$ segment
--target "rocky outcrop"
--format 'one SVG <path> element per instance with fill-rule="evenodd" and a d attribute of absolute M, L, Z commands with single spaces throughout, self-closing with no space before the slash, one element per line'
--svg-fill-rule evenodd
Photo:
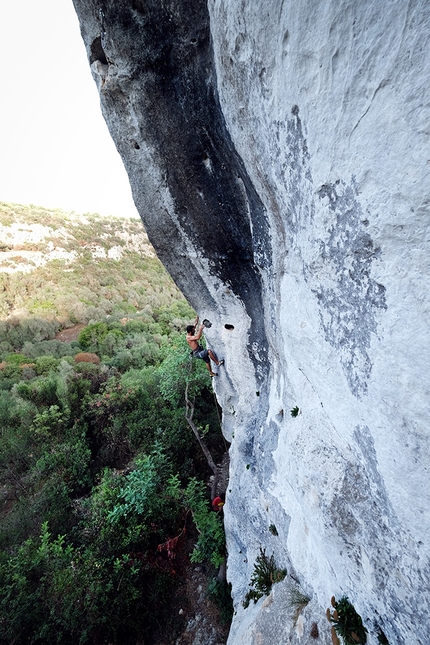
<path fill-rule="evenodd" d="M 206 339 L 227 362 L 216 383 L 226 437 L 231 441 L 231 470 L 225 510 L 229 554 L 228 576 L 232 583 L 236 612 L 229 639 L 231 645 L 288 642 L 328 642 L 331 630 L 323 614 L 331 596 L 348 595 L 369 630 L 371 643 L 381 629 L 391 643 L 426 643 L 429 624 L 429 423 L 428 246 L 429 184 L 427 79 L 428 75 L 430 11 L 426 0 L 378 2 L 374 0 L 309 3 L 265 0 L 74 0 L 105 119 L 129 174 L 134 199 L 158 255 L 192 305 L 213 323 Z M 261 546 L 289 573 L 268 598 L 244 609 L 242 604 Z M 295 613 L 294 589 L 310 599 Z"/>

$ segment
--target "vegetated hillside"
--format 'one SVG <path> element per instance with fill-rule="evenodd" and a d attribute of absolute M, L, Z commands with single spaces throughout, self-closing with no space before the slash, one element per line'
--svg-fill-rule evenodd
<path fill-rule="evenodd" d="M 154 255 L 139 221 L 73 215 L 36 208 L 1 204 L 1 252 L 0 389 L 0 643 L 125 644 L 150 643 L 159 644 L 175 642 L 197 611 L 213 616 L 221 641 L 227 630 L 215 605 L 194 595 L 188 575 L 213 578 L 210 591 L 221 606 L 227 623 L 231 615 L 231 601 L 226 584 L 214 578 L 225 557 L 225 542 L 221 515 L 212 511 L 206 482 L 212 473 L 186 419 L 184 391 L 195 405 L 193 422 L 216 463 L 220 463 L 227 447 L 221 435 L 219 415 L 203 361 L 191 361 L 182 329 L 195 315 Z M 205 576 L 194 569 L 199 562 L 205 569 Z"/>
<path fill-rule="evenodd" d="M 99 216 L 95 214 L 80 215 L 43 209 L 39 207 L 0 203 L 0 318 L 36 316 L 46 319 L 57 319 L 62 326 L 99 319 L 107 315 L 115 316 L 135 313 L 143 309 L 149 314 L 175 300 L 184 300 L 155 254 L 140 220 Z"/>

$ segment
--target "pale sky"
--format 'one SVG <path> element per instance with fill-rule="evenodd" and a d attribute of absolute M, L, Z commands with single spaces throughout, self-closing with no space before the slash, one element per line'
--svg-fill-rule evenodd
<path fill-rule="evenodd" d="M 0 0 L 0 52 L 1 74 L 0 107 L 0 201 L 31 204 L 81 213 L 96 212 L 104 215 L 137 216 L 126 173 L 101 113 L 98 93 L 89 68 L 76 14 L 71 0 Z"/>

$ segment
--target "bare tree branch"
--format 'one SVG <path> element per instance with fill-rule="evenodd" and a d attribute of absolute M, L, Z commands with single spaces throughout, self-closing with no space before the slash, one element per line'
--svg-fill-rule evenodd
<path fill-rule="evenodd" d="M 185 394 L 185 400 L 186 406 L 185 417 L 193 432 L 206 458 L 208 464 L 214 474 L 214 476 L 211 488 L 211 494 L 212 500 L 215 496 L 217 483 L 218 483 L 219 473 L 219 468 L 215 463 L 209 450 L 200 435 L 197 426 L 192 421 L 195 407 L 194 400 L 192 403 L 188 397 L 188 383 L 186 383 Z"/>

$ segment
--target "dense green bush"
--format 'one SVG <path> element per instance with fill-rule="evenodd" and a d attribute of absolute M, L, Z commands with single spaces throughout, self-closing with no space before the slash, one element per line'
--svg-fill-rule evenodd
<path fill-rule="evenodd" d="M 55 358 L 52 356 L 39 356 L 35 361 L 35 371 L 38 376 L 42 375 L 46 375 L 53 371 L 59 366 L 60 360 Z"/>
<path fill-rule="evenodd" d="M 26 341 L 22 347 L 22 353 L 29 359 L 35 359 L 44 356 L 54 357 L 59 359 L 68 356 L 72 356 L 78 352 L 80 348 L 77 342 L 68 343 L 59 341 L 60 340 L 47 340 L 35 342 Z"/>
<path fill-rule="evenodd" d="M 223 562 L 225 558 L 225 535 L 221 516 L 210 509 L 207 502 L 207 495 L 204 483 L 193 478 L 190 481 L 184 494 L 187 505 L 193 513 L 193 518 L 199 533 L 199 537 L 191 557 L 192 562 L 203 562 L 208 561 L 212 563 L 215 567 L 219 567 Z"/>
<path fill-rule="evenodd" d="M 276 565 L 273 554 L 269 557 L 266 555 L 265 550 L 260 548 L 260 553 L 257 557 L 254 566 L 254 570 L 251 577 L 250 587 L 242 604 L 246 609 L 249 605 L 252 599 L 255 603 L 262 597 L 269 594 L 274 584 L 283 580 L 287 574 L 286 569 L 279 569 Z"/>
<path fill-rule="evenodd" d="M 344 596 L 337 602 L 334 596 L 330 599 L 333 610 L 327 609 L 326 615 L 329 622 L 332 626 L 332 640 L 339 642 L 338 636 L 341 637 L 345 645 L 365 644 L 367 641 L 367 629 L 363 624 L 361 617 L 350 602 L 348 597 Z"/>
<path fill-rule="evenodd" d="M 42 341 L 53 340 L 60 327 L 60 323 L 56 320 L 49 320 L 35 317 L 22 319 L 15 317 L 4 321 L 0 319 L 0 346 L 1 358 L 4 359 L 7 353 L 13 350 L 19 350 L 23 347 L 25 343 L 38 343 Z"/>
<path fill-rule="evenodd" d="M 129 547 L 136 547 L 146 543 L 149 547 L 149 538 L 151 533 L 157 533 L 161 542 L 178 523 L 181 509 L 177 502 L 179 495 L 179 478 L 172 473 L 172 465 L 158 445 L 150 454 L 136 459 L 134 469 L 125 476 L 125 480 L 117 490 L 116 498 L 112 507 L 108 512 L 107 519 L 117 533 L 121 531 L 123 544 Z"/>
<path fill-rule="evenodd" d="M 78 342 L 81 347 L 84 351 L 96 351 L 99 349 L 99 345 L 107 335 L 109 331 L 108 325 L 103 322 L 96 323 L 90 324 L 83 329 L 80 333 L 78 338 Z"/>

